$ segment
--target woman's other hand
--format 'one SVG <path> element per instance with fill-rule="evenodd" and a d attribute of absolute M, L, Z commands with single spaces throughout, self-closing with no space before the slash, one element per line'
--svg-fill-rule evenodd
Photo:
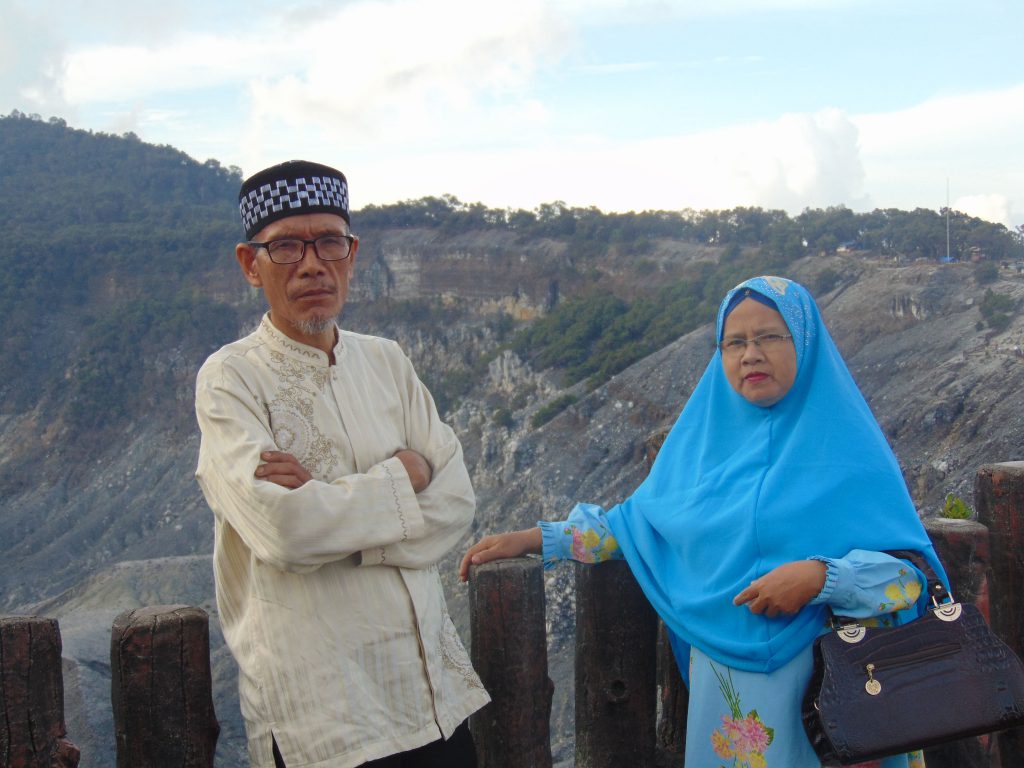
<path fill-rule="evenodd" d="M 478 542 L 469 548 L 463 558 L 459 568 L 459 574 L 462 581 L 468 581 L 470 565 L 477 565 L 498 559 L 519 557 L 526 554 L 540 554 L 542 550 L 542 535 L 539 527 L 501 534 L 485 536 Z"/>
<path fill-rule="evenodd" d="M 746 605 L 752 613 L 773 617 L 779 614 L 794 614 L 820 593 L 825 582 L 826 572 L 826 564 L 816 560 L 802 560 L 786 563 L 777 567 L 763 576 L 751 582 L 749 586 L 736 595 L 733 601 L 736 606 Z"/>

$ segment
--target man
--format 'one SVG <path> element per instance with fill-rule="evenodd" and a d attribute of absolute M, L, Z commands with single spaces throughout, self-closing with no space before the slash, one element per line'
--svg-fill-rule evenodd
<path fill-rule="evenodd" d="M 474 513 L 474 496 L 457 437 L 440 419 L 430 395 L 395 342 L 341 330 L 335 322 L 346 300 L 359 243 L 350 230 L 347 181 L 341 172 L 318 164 L 295 160 L 263 170 L 242 183 L 239 201 L 247 241 L 236 245 L 236 256 L 248 284 L 262 289 L 270 309 L 255 332 L 211 355 L 197 375 L 196 409 L 202 436 L 196 476 L 215 517 L 214 567 L 221 627 L 240 670 L 239 688 L 252 765 L 258 767 L 475 766 L 475 755 L 465 718 L 489 701 L 448 616 L 436 563 L 466 532 Z"/>

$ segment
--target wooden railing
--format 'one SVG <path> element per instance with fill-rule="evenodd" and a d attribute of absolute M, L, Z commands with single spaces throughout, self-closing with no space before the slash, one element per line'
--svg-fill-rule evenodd
<path fill-rule="evenodd" d="M 661 627 L 624 562 L 611 562 L 597 567 L 576 565 L 575 724 L 575 765 L 579 768 L 604 768 L 683 765 L 687 695 Z M 516 768 L 552 765 L 550 748 L 538 750 L 537 745 L 549 745 L 549 725 L 543 714 L 549 710 L 552 686 L 542 665 L 546 663 L 541 562 L 536 559 L 515 559 L 486 564 L 472 569 L 470 585 L 473 661 L 494 701 L 471 721 L 483 768 Z M 1024 654 L 1024 462 L 983 466 L 976 477 L 975 498 L 978 521 L 931 519 L 925 525 L 949 573 L 955 598 L 979 605 L 996 631 L 1019 654 Z M 927 768 L 1024 768 L 1024 729 L 943 745 L 926 751 Z M 528 670 L 528 688 L 522 685 L 523 670 Z M 513 748 L 516 744 L 530 745 L 529 750 Z"/>
<path fill-rule="evenodd" d="M 683 766 L 687 694 L 655 617 L 624 562 L 576 568 L 575 764 L 578 768 Z M 156 606 L 122 613 L 114 622 L 111 640 L 112 691 L 118 768 L 210 768 L 218 731 L 212 702 L 207 614 L 189 606 Z M 475 568 L 469 584 L 473 662 L 493 700 L 471 720 L 482 768 L 548 768 L 552 765 L 549 718 L 554 687 L 549 678 L 541 564 L 536 558 L 500 561 Z M 974 500 L 978 521 L 930 520 L 925 524 L 946 566 L 956 598 L 979 604 L 994 629 L 1018 654 L 1024 654 L 1024 461 L 983 466 L 976 476 Z M 0 768 L 76 768 L 80 757 L 64 721 L 59 628 L 53 618 L 0 617 Z M 927 750 L 928 768 L 1024 768 L 1024 728 Z"/>
<path fill-rule="evenodd" d="M 116 616 L 111 633 L 111 700 L 113 709 L 118 768 L 208 768 L 214 764 L 214 751 L 220 728 L 214 715 L 210 663 L 208 614 L 200 608 L 172 604 L 132 610 Z M 0 768 L 77 768 L 80 752 L 67 738 L 64 716 L 59 633 L 56 620 L 39 617 L 9 617 L 0 619 L 0 709 Z"/>

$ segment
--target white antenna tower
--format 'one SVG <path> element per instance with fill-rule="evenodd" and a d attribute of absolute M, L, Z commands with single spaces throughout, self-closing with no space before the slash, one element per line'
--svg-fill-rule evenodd
<path fill-rule="evenodd" d="M 947 249 L 946 260 L 948 264 L 951 260 L 950 243 L 950 195 L 949 178 L 947 178 L 946 222 L 946 241 Z"/>

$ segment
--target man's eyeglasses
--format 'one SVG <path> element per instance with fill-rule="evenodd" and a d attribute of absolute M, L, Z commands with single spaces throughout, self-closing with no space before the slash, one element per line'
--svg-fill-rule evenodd
<path fill-rule="evenodd" d="M 342 261 L 350 257 L 353 249 L 353 244 L 359 239 L 354 235 L 346 234 L 344 235 L 326 235 L 310 240 L 295 238 L 285 238 L 262 242 L 249 241 L 248 245 L 255 248 L 265 248 L 272 262 L 279 264 L 289 264 L 299 262 L 304 258 L 306 246 L 312 245 L 318 258 L 325 261 Z"/>
<path fill-rule="evenodd" d="M 719 345 L 723 356 L 738 357 L 743 355 L 748 344 L 752 344 L 757 348 L 770 352 L 779 347 L 785 342 L 792 339 L 792 335 L 788 335 L 772 333 L 767 333 L 748 339 L 735 337 L 723 339 Z"/>

